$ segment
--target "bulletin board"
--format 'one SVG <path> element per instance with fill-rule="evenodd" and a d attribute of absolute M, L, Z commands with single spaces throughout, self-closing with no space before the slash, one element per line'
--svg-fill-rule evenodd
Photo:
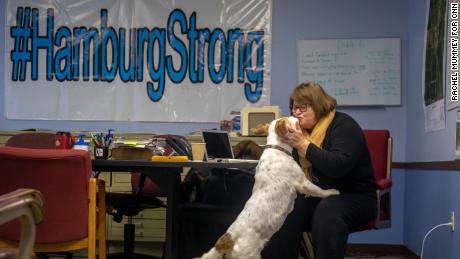
<path fill-rule="evenodd" d="M 298 77 L 299 83 L 306 82 L 316 82 L 323 86 L 328 93 L 336 97 L 339 106 L 360 105 L 401 105 L 401 46 L 399 38 L 358 38 L 356 39 L 332 39 L 310 40 L 298 40 L 297 44 L 298 52 Z"/>

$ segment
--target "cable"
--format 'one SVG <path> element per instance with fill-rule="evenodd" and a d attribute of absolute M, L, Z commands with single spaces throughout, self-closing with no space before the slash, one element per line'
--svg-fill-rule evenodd
<path fill-rule="evenodd" d="M 437 228 L 443 226 L 450 226 L 453 224 L 450 222 L 448 223 L 446 223 L 440 224 L 434 227 L 430 230 L 427 233 L 424 238 L 422 243 L 421 254 L 420 259 L 423 259 L 424 244 L 425 244 L 426 239 L 430 233 L 436 229 Z"/>

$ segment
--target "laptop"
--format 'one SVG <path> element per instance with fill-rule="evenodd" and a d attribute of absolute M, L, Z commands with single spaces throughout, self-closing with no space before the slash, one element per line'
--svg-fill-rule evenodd
<path fill-rule="evenodd" d="M 224 162 L 253 162 L 257 163 L 259 160 L 247 159 L 235 159 L 232 148 L 229 135 L 227 131 L 217 130 L 202 130 L 202 137 L 203 141 L 206 145 L 205 156 L 207 161 Z"/>

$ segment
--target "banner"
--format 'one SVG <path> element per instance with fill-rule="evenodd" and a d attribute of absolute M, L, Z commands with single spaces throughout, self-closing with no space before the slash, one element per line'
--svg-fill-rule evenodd
<path fill-rule="evenodd" d="M 6 7 L 5 50 L 5 116 L 10 119 L 148 121 L 213 122 L 228 118 L 231 111 L 239 111 L 242 107 L 268 105 L 270 99 L 271 19 L 272 5 L 271 0 L 232 1 L 198 0 L 136 0 L 132 1 L 114 0 L 81 1 L 51 0 L 7 0 Z"/>

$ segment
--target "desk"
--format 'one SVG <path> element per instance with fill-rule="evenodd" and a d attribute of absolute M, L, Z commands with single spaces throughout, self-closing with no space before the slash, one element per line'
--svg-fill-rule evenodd
<path fill-rule="evenodd" d="M 183 162 L 158 162 L 134 160 L 92 160 L 92 167 L 93 171 L 104 172 L 140 172 L 145 174 L 160 187 L 161 191 L 166 194 L 167 199 L 166 218 L 166 234 L 165 255 L 166 259 L 174 259 L 178 257 L 178 251 L 179 215 L 180 179 L 180 175 L 184 167 L 189 167 L 201 170 L 221 168 L 250 169 L 257 167 L 257 163 L 245 162 L 240 163 L 208 162 L 195 161 Z"/>

